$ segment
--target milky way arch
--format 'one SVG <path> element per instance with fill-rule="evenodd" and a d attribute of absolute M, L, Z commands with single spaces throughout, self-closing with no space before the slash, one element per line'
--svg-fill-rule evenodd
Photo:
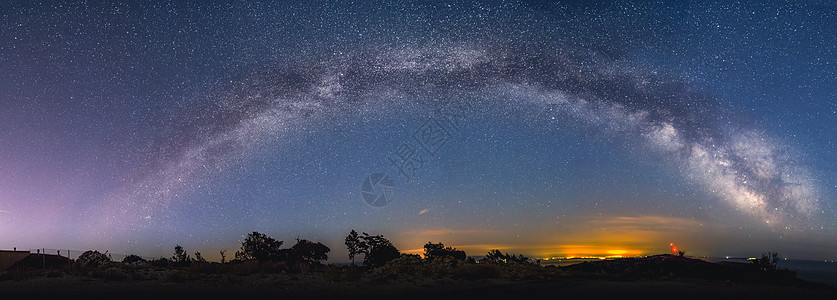
<path fill-rule="evenodd" d="M 492 105 L 492 93 L 503 92 L 515 101 L 534 103 L 559 117 L 568 117 L 641 142 L 642 147 L 660 152 L 683 176 L 742 214 L 766 224 L 789 224 L 812 216 L 818 209 L 816 189 L 807 169 L 785 150 L 786 146 L 768 134 L 754 130 L 731 130 L 718 120 L 719 107 L 713 99 L 695 91 L 684 82 L 594 51 L 553 45 L 498 45 L 433 43 L 422 45 L 402 45 L 329 54 L 319 58 L 277 63 L 236 79 L 208 93 L 197 113 L 187 116 L 173 127 L 158 144 L 148 149 L 153 160 L 134 174 L 129 185 L 108 196 L 110 202 L 94 212 L 105 227 L 120 224 L 129 228 L 141 228 L 156 224 L 180 193 L 201 189 L 201 183 L 209 174 L 223 173 L 270 142 L 335 115 L 356 113 L 360 111 L 397 109 L 406 102 L 427 101 L 417 95 L 466 95 L 481 101 L 480 105 Z"/>

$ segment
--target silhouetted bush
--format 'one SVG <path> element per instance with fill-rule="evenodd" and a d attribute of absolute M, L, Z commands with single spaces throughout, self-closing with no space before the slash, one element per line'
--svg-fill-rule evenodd
<path fill-rule="evenodd" d="M 90 251 L 90 250 L 81 254 L 77 260 L 76 259 L 76 264 L 85 267 L 99 267 L 107 265 L 112 262 L 111 258 L 105 254 L 97 251 Z"/>
<path fill-rule="evenodd" d="M 432 259 L 440 257 L 447 256 L 452 257 L 459 260 L 465 260 L 467 256 L 465 252 L 451 247 L 445 247 L 443 243 L 439 243 L 435 244 L 431 242 L 427 242 L 424 246 L 425 259 Z"/>
<path fill-rule="evenodd" d="M 488 264 L 461 264 L 453 270 L 452 274 L 454 278 L 471 280 L 482 279 L 498 278 L 500 275 L 500 267 L 496 265 Z"/>
<path fill-rule="evenodd" d="M 530 259 L 522 255 L 523 254 L 518 255 L 505 253 L 505 254 L 496 249 L 493 249 L 488 252 L 481 262 L 486 263 L 502 264 L 517 263 L 524 263 L 529 264 L 533 263 Z"/>
<path fill-rule="evenodd" d="M 364 254 L 364 266 L 373 268 L 382 266 L 392 260 L 399 258 L 401 254 L 395 246 L 387 239 L 380 235 L 370 235 L 364 231 L 360 237 L 353 229 L 346 238 L 345 242 L 349 253 L 349 258 L 352 259 L 354 265 L 354 259 L 357 254 Z"/>
<path fill-rule="evenodd" d="M 436 269 L 428 262 L 423 262 L 419 257 L 404 255 L 372 270 L 369 274 L 376 281 L 406 280 L 410 281 L 422 278 L 440 277 L 447 274 L 450 270 L 448 269 Z"/>
<path fill-rule="evenodd" d="M 770 252 L 766 253 L 762 253 L 761 257 L 753 260 L 753 264 L 760 270 L 766 272 L 774 272 L 778 270 L 779 253 Z"/>
<path fill-rule="evenodd" d="M 172 262 L 168 259 L 164 258 L 160 258 L 155 260 L 150 261 L 151 266 L 158 268 L 169 268 L 172 266 Z"/>
<path fill-rule="evenodd" d="M 505 264 L 498 264 L 500 272 L 500 278 L 512 280 L 538 280 L 550 278 L 552 277 L 552 271 L 532 263 L 509 263 Z"/>
<path fill-rule="evenodd" d="M 129 263 L 127 264 L 141 262 L 145 262 L 147 261 L 143 258 L 139 256 L 132 254 L 127 256 L 121 261 L 124 263 Z"/>
<path fill-rule="evenodd" d="M 252 232 L 246 237 L 244 242 L 242 242 L 241 250 L 235 253 L 235 260 L 256 260 L 260 262 L 264 262 L 272 260 L 282 260 L 283 256 L 280 248 L 284 241 L 279 241 L 258 232 Z"/>
<path fill-rule="evenodd" d="M 182 267 L 190 265 L 192 261 L 191 257 L 188 254 L 182 246 L 176 244 L 174 253 L 171 259 L 173 265 L 175 266 Z"/>
<path fill-rule="evenodd" d="M 375 268 L 385 265 L 389 261 L 399 258 L 401 255 L 397 248 L 387 239 L 380 235 L 370 235 L 364 232 L 360 238 L 362 242 L 361 245 L 361 253 L 365 253 L 364 261 L 364 265 Z"/>
<path fill-rule="evenodd" d="M 318 242 L 316 243 L 303 239 L 296 242 L 298 243 L 291 247 L 294 259 L 302 262 L 309 263 L 319 263 L 319 261 L 328 259 L 327 253 L 331 250 L 326 246 Z"/>
<path fill-rule="evenodd" d="M 370 267 L 377 267 L 385 265 L 386 263 L 399 257 L 400 257 L 400 251 L 391 244 L 380 244 L 382 245 L 375 246 L 370 249 L 366 261 Z"/>
<path fill-rule="evenodd" d="M 200 252 L 195 252 L 195 256 L 194 261 L 200 263 L 206 263 L 207 261 L 202 255 Z"/>
<path fill-rule="evenodd" d="M 383 266 L 373 269 L 369 275 L 376 281 L 405 280 L 410 281 L 416 280 L 449 278 L 454 268 L 457 260 L 451 257 L 446 256 L 431 260 L 424 260 L 416 255 L 403 255 L 398 258 L 388 262 Z"/>

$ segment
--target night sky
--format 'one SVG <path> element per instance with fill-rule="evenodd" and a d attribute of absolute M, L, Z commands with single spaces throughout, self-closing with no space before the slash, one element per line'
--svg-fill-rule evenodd
<path fill-rule="evenodd" d="M 343 239 L 351 229 L 389 237 L 401 251 L 418 251 L 427 241 L 442 242 L 479 256 L 494 248 L 536 257 L 667 253 L 672 242 L 689 255 L 752 256 L 772 250 L 792 258 L 837 259 L 837 6 L 829 1 L 728 3 L 655 3 L 514 2 L 490 3 L 398 1 L 382 5 L 374 1 L 297 3 L 153 1 L 149 3 L 3 1 L 0 5 L 0 249 L 90 249 L 151 257 L 170 256 L 176 243 L 214 260 L 224 248 L 230 258 L 248 232 L 259 231 L 291 245 L 298 236 L 331 246 L 331 262 L 347 261 Z"/>

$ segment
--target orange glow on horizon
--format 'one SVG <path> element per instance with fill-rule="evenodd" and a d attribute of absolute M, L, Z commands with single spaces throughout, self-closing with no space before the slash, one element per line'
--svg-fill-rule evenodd
<path fill-rule="evenodd" d="M 620 249 L 617 249 L 613 250 L 608 250 L 607 253 L 611 255 L 634 255 L 641 254 L 641 251 L 635 250 L 628 250 Z"/>
<path fill-rule="evenodd" d="M 414 249 L 402 251 L 401 252 L 405 254 L 415 254 L 421 256 L 423 259 L 424 257 L 424 250 L 423 248 L 421 249 Z"/>
<path fill-rule="evenodd" d="M 522 254 L 534 259 L 585 258 L 601 258 L 628 257 L 645 255 L 648 251 L 637 249 L 631 249 L 627 247 L 615 247 L 604 245 L 591 244 L 583 245 L 574 244 L 570 245 L 519 245 L 515 247 L 493 244 L 495 245 L 449 245 L 460 250 L 464 250 L 470 256 L 480 257 L 485 255 L 490 250 L 497 249 L 504 253 L 515 254 Z M 410 254 L 416 254 L 423 257 L 424 253 L 424 248 L 404 250 L 401 253 Z"/>
<path fill-rule="evenodd" d="M 623 249 L 601 248 L 591 247 L 589 248 L 584 248 L 566 249 L 561 253 L 568 257 L 615 257 L 638 256 L 644 254 L 645 252 L 641 250 L 635 249 Z"/>
<path fill-rule="evenodd" d="M 691 236 L 695 228 L 699 228 L 697 221 L 686 219 L 652 215 L 644 216 L 605 216 L 565 221 L 574 223 L 570 226 L 552 229 L 542 232 L 517 232 L 506 229 L 484 228 L 460 228 L 436 227 L 417 229 L 400 233 L 399 237 L 393 240 L 397 244 L 405 245 L 409 249 L 406 253 L 423 255 L 422 246 L 429 241 L 436 242 L 443 242 L 447 245 L 465 251 L 468 256 L 479 257 L 484 256 L 488 251 L 496 249 L 504 253 L 519 254 L 532 258 L 601 257 L 627 257 L 666 253 L 678 254 L 679 248 L 671 241 L 669 249 L 665 249 L 665 241 L 670 241 L 675 237 Z M 513 243 L 495 243 L 512 235 L 520 237 Z"/>

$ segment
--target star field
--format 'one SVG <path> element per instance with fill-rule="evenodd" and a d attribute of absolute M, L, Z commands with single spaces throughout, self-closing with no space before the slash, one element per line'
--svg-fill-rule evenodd
<path fill-rule="evenodd" d="M 446 242 L 477 256 L 494 247 L 540 257 L 617 253 L 646 254 L 665 252 L 671 241 L 694 255 L 748 255 L 770 250 L 796 257 L 834 259 L 837 224 L 834 138 L 837 134 L 837 42 L 833 28 L 836 7 L 827 3 L 783 4 L 779 3 L 695 4 L 550 2 L 534 4 L 510 1 L 490 4 L 409 2 L 285 4 L 264 2 L 93 3 L 65 2 L 42 4 L 11 2 L 0 8 L 0 248 L 97 249 L 155 257 L 168 255 L 175 243 L 207 254 L 237 247 L 245 234 L 256 230 L 286 241 L 298 237 L 321 241 L 333 249 L 332 261 L 343 261 L 342 238 L 352 229 L 388 236 L 403 252 L 418 249 L 429 240 Z M 363 196 L 363 179 L 380 172 L 393 179 L 373 193 L 388 192 L 386 205 L 370 205 Z"/>

